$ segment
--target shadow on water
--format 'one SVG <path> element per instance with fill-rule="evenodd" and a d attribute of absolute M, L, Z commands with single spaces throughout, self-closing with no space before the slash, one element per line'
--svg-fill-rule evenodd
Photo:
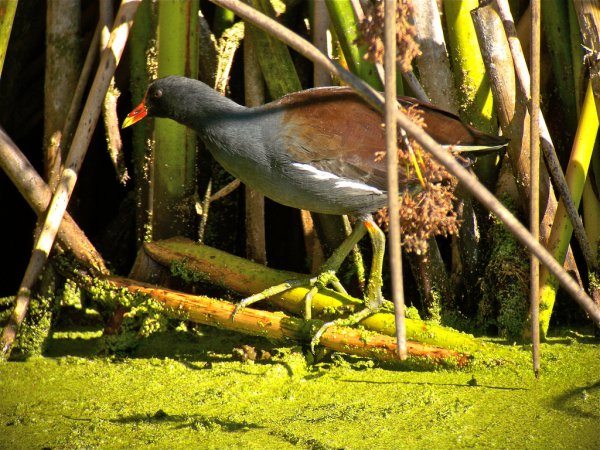
<path fill-rule="evenodd" d="M 468 383 L 464 384 L 460 383 L 445 383 L 425 382 L 403 381 L 390 381 L 368 380 L 337 379 L 339 382 L 350 383 L 389 384 L 397 385 L 399 384 L 410 385 L 435 386 L 456 387 L 472 389 L 487 389 L 513 391 L 527 391 L 531 389 L 520 387 L 494 386 L 493 385 L 475 384 Z"/>
<path fill-rule="evenodd" d="M 211 369 L 215 363 L 231 361 L 236 360 L 236 349 L 246 346 L 274 355 L 278 353 L 277 345 L 263 338 L 238 334 L 210 328 L 200 335 L 187 332 L 169 331 L 156 333 L 147 337 L 136 337 L 131 340 L 131 344 L 115 352 L 107 342 L 107 337 L 102 336 L 102 329 L 91 327 L 77 327 L 60 333 L 56 333 L 48 339 L 44 356 L 52 358 L 71 357 L 87 358 L 91 359 L 104 356 L 110 356 L 117 359 L 121 358 L 136 359 L 170 359 L 180 363 L 190 370 L 198 371 Z M 283 366 L 290 378 L 294 375 L 292 367 L 284 361 L 274 358 L 256 362 L 262 365 L 271 366 Z M 247 373 L 242 370 L 237 371 Z"/>
<path fill-rule="evenodd" d="M 551 403 L 551 407 L 557 410 L 579 418 L 583 418 L 600 419 L 600 405 L 597 399 L 600 398 L 600 380 L 585 387 L 571 389 L 564 393 L 554 398 Z M 591 399 L 596 399 L 595 401 Z"/>
<path fill-rule="evenodd" d="M 174 424 L 176 429 L 191 428 L 195 430 L 199 430 L 233 432 L 243 432 L 252 429 L 259 429 L 265 427 L 245 421 L 234 421 L 198 414 L 167 414 L 164 410 L 160 409 L 153 414 L 136 414 L 116 419 L 109 420 L 110 422 L 120 424 L 156 424 L 167 423 Z"/>

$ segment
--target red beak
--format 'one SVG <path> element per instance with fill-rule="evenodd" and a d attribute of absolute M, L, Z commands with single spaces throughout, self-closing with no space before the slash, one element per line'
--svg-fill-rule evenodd
<path fill-rule="evenodd" d="M 145 98 L 139 105 L 128 114 L 122 125 L 122 129 L 128 127 L 136 123 L 142 119 L 147 116 L 147 109 L 145 103 Z"/>

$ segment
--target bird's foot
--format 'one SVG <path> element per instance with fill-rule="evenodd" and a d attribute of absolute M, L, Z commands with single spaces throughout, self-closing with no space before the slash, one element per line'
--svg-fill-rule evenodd
<path fill-rule="evenodd" d="M 340 282 L 334 270 L 325 270 L 317 276 L 309 280 L 310 289 L 304 297 L 304 319 L 309 321 L 312 317 L 312 299 L 317 292 L 330 285 L 335 290 L 340 293 L 347 294 L 347 292 Z"/>
<path fill-rule="evenodd" d="M 384 299 L 380 287 L 382 283 L 378 283 L 379 278 L 375 277 L 375 280 L 371 280 L 369 285 L 367 297 L 365 299 L 365 308 L 349 316 L 324 323 L 315 334 L 311 340 L 310 346 L 313 353 L 315 347 L 319 342 L 324 333 L 332 326 L 345 326 L 347 327 L 356 325 L 364 319 L 379 311 L 385 305 L 391 303 Z"/>
<path fill-rule="evenodd" d="M 261 292 L 248 297 L 240 301 L 236 306 L 231 317 L 233 321 L 237 313 L 249 305 L 294 288 L 303 287 L 311 287 L 304 298 L 305 305 L 304 318 L 310 320 L 312 316 L 312 300 L 315 294 L 320 290 L 328 286 L 339 292 L 346 294 L 346 290 L 344 289 L 336 275 L 334 270 L 325 270 L 315 277 L 308 277 L 291 280 L 285 282 L 266 289 Z"/>
<path fill-rule="evenodd" d="M 319 343 L 321 338 L 326 331 L 330 328 L 334 326 L 343 326 L 348 327 L 356 325 L 364 319 L 375 313 L 380 309 L 379 307 L 374 309 L 368 307 L 361 310 L 356 313 L 344 318 L 337 319 L 329 322 L 325 322 L 314 335 L 310 343 L 311 352 L 315 353 L 315 348 Z"/>

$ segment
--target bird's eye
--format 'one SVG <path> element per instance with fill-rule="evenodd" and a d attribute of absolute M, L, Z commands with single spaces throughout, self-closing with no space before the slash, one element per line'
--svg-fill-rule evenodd
<path fill-rule="evenodd" d="M 157 90 L 153 93 L 153 97 L 156 99 L 158 99 L 162 97 L 162 90 L 159 89 Z"/>

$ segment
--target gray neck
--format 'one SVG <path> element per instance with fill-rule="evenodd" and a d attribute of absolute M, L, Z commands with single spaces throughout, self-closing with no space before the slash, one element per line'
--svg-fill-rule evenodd
<path fill-rule="evenodd" d="M 168 117 L 195 130 L 215 159 L 227 170 L 235 176 L 251 184 L 261 182 L 264 170 L 272 165 L 270 160 L 279 156 L 267 152 L 267 143 L 277 138 L 272 132 L 278 128 L 282 112 L 271 108 L 246 108 L 221 95 L 200 81 L 179 77 L 168 77 L 158 86 L 163 92 L 162 112 Z"/>
<path fill-rule="evenodd" d="M 240 147 L 248 133 L 248 128 L 253 128 L 248 121 L 249 117 L 249 109 L 220 94 L 200 81 L 179 77 L 170 77 L 168 85 L 177 87 L 177 89 L 169 89 L 168 103 L 164 108 L 166 116 L 178 122 L 195 130 L 199 136 L 217 160 L 234 158 L 242 150 Z"/>
<path fill-rule="evenodd" d="M 234 120 L 248 109 L 243 106 L 239 105 L 230 99 L 220 94 L 200 81 L 188 79 L 184 79 L 183 89 L 179 90 L 176 95 L 171 95 L 170 107 L 167 115 L 174 120 L 196 130 L 200 135 L 213 126 L 217 125 L 224 120 Z"/>

